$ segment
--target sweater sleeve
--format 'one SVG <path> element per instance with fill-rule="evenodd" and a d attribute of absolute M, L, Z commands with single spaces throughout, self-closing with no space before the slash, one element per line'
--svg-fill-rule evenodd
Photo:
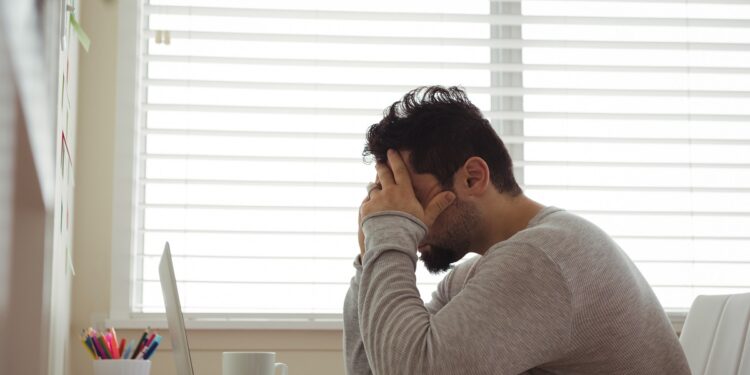
<path fill-rule="evenodd" d="M 472 276 L 463 289 L 432 316 L 421 301 L 416 285 L 415 271 L 417 245 L 426 232 L 426 227 L 418 219 L 402 213 L 381 213 L 366 218 L 363 222 L 366 252 L 364 258 L 357 299 L 358 315 L 361 337 L 370 366 L 374 374 L 517 374 L 562 356 L 570 344 L 571 316 L 570 292 L 558 266 L 539 250 L 524 244 L 506 244 L 488 250 L 476 266 Z"/>
<path fill-rule="evenodd" d="M 367 375 L 372 374 L 362 340 L 360 332 L 358 314 L 358 298 L 359 282 L 362 272 L 362 267 L 359 254 L 353 263 L 356 271 L 355 276 L 350 280 L 350 286 L 345 298 L 343 311 L 344 329 L 344 351 L 346 371 L 346 375 Z"/>
<path fill-rule="evenodd" d="M 473 265 L 479 257 L 475 257 L 468 259 L 453 267 L 439 283 L 431 296 L 431 300 L 424 304 L 430 314 L 435 314 L 441 309 L 461 290 L 466 279 L 471 271 Z"/>
<path fill-rule="evenodd" d="M 355 276 L 351 279 L 349 288 L 345 298 L 343 310 L 344 330 L 343 341 L 346 371 L 347 375 L 372 374 L 366 352 L 363 344 L 359 326 L 358 309 L 358 297 L 359 285 L 362 273 L 361 257 L 359 255 L 354 259 Z M 463 281 L 473 260 L 463 263 L 452 270 L 440 281 L 432 295 L 430 302 L 426 303 L 425 307 L 430 314 L 436 314 L 452 297 L 452 291 L 459 288 L 453 285 L 456 273 Z"/>

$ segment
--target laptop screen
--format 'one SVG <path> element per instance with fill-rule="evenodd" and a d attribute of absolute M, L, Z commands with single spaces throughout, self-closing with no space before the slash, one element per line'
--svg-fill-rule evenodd
<path fill-rule="evenodd" d="M 194 375 L 185 328 L 184 319 L 181 308 L 169 243 L 167 241 L 159 266 L 159 274 L 166 312 L 167 319 L 174 355 L 177 373 L 179 375 Z"/>

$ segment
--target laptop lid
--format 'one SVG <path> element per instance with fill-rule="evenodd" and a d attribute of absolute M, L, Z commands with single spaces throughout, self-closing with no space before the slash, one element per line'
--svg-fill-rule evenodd
<path fill-rule="evenodd" d="M 194 375 L 185 328 L 184 319 L 181 308 L 169 243 L 166 241 L 164 251 L 159 266 L 159 275 L 165 306 L 167 319 L 174 355 L 177 373 L 179 375 Z"/>

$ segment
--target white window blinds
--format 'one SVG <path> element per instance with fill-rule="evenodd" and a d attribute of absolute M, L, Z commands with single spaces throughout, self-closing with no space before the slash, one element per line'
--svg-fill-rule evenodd
<path fill-rule="evenodd" d="M 354 2 L 350 1 L 154 0 L 143 3 L 141 102 L 138 129 L 136 228 L 132 312 L 163 311 L 157 267 L 164 240 L 171 241 L 184 310 L 193 313 L 338 314 L 353 270 L 351 263 L 356 253 L 357 208 L 374 173 L 361 159 L 365 129 L 380 118 L 383 108 L 417 85 L 464 85 L 474 103 L 483 109 L 511 150 L 519 179 L 531 198 L 581 214 L 609 231 L 634 260 L 668 309 L 686 308 L 697 293 L 736 292 L 750 288 L 750 274 L 742 271 L 750 261 L 750 91 L 750 6 L 736 1 L 398 1 Z M 438 279 L 417 267 L 422 296 L 427 300 Z"/>
<path fill-rule="evenodd" d="M 719 2 L 549 2 L 523 1 L 523 66 L 536 68 L 523 71 L 523 113 L 508 114 L 523 119 L 523 171 L 527 194 L 547 202 L 570 209 L 597 223 L 617 240 L 649 281 L 665 309 L 686 309 L 697 294 L 737 293 L 749 290 L 750 273 L 746 271 L 750 254 L 750 91 L 750 4 L 726 4 Z"/>
<path fill-rule="evenodd" d="M 135 294 L 135 310 L 146 312 L 162 310 L 156 267 L 164 240 L 171 240 L 185 311 L 196 312 L 339 314 L 353 270 L 352 261 L 359 250 L 356 239 L 358 206 L 365 195 L 365 184 L 374 179 L 374 168 L 362 162 L 365 129 L 381 118 L 383 109 L 413 87 L 426 84 L 463 85 L 486 88 L 475 98 L 487 108 L 490 77 L 486 68 L 489 57 L 487 22 L 445 22 L 440 14 L 487 15 L 488 3 L 480 0 L 463 4 L 431 1 L 370 3 L 338 1 L 315 2 L 215 1 L 152 1 L 143 7 L 148 27 L 142 35 L 146 48 L 143 83 L 146 94 L 143 110 L 141 161 L 142 194 L 139 203 L 142 227 L 137 261 L 142 267 Z M 437 280 L 419 267 L 418 274 L 423 296 L 429 296 Z M 467 41 L 442 45 L 449 38 Z"/>

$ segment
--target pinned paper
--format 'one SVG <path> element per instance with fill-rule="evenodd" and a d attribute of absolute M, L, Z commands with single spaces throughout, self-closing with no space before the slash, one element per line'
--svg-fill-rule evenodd
<path fill-rule="evenodd" d="M 63 77 L 61 77 L 61 85 L 60 83 L 61 88 L 60 99 L 61 97 L 60 104 L 60 108 L 63 109 L 63 105 L 65 96 L 65 78 Z"/>
<path fill-rule="evenodd" d="M 74 14 L 71 13 L 69 19 L 70 24 L 73 28 L 77 35 L 79 41 L 85 50 L 88 52 L 90 47 L 90 39 L 86 33 L 78 22 L 75 18 Z"/>
<path fill-rule="evenodd" d="M 67 260 L 68 270 L 72 276 L 75 276 L 75 272 L 72 253 L 69 248 L 70 247 L 66 246 Z"/>

